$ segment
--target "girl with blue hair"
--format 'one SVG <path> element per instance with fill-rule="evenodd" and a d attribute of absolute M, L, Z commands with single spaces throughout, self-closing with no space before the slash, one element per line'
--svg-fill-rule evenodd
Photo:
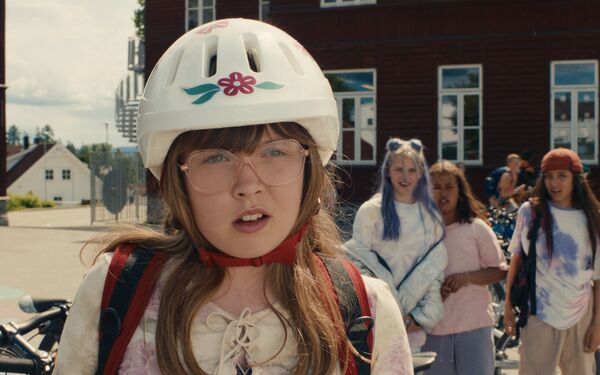
<path fill-rule="evenodd" d="M 444 230 L 443 222 L 432 197 L 428 169 L 421 141 L 417 139 L 406 140 L 391 138 L 386 145 L 386 151 L 380 173 L 381 179 L 379 191 L 370 199 L 361 205 L 355 217 L 352 239 L 345 244 L 347 254 L 363 271 L 386 281 L 395 294 L 403 315 L 412 351 L 418 351 L 425 341 L 426 335 L 443 317 L 443 305 L 440 292 L 447 260 L 446 250 L 442 241 Z"/>

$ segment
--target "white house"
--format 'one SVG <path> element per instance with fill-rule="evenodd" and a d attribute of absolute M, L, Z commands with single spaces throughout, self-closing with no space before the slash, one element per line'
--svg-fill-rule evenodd
<path fill-rule="evenodd" d="M 28 149 L 7 158 L 8 193 L 21 195 L 30 192 L 43 199 L 52 200 L 58 203 L 79 203 L 83 200 L 90 200 L 91 194 L 91 174 L 89 168 L 60 143 L 44 145 L 40 144 L 34 145 Z"/>

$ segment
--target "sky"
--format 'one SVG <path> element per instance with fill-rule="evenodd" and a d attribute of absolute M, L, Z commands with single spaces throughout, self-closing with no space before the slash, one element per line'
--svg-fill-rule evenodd
<path fill-rule="evenodd" d="M 139 6 L 136 0 L 6 0 L 6 62 L 7 128 L 14 124 L 23 132 L 27 132 L 32 138 L 36 128 L 49 124 L 54 130 L 55 138 L 66 144 L 70 141 L 77 147 L 85 144 L 106 142 L 106 131 L 105 122 L 109 123 L 108 141 L 115 147 L 136 146 L 117 132 L 115 125 L 115 91 L 118 84 L 127 74 L 128 38 L 136 35 L 133 20 L 134 10 Z"/>

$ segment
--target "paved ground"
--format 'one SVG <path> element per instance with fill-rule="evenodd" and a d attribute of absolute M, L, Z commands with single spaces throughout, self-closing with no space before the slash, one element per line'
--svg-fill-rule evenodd
<path fill-rule="evenodd" d="M 9 227 L 0 227 L 0 321 L 17 319 L 25 315 L 18 310 L 17 300 L 24 294 L 43 297 L 59 297 L 72 299 L 87 268 L 80 260 L 80 251 L 85 244 L 110 227 L 104 226 L 90 226 L 90 207 L 40 209 L 9 212 Z"/>

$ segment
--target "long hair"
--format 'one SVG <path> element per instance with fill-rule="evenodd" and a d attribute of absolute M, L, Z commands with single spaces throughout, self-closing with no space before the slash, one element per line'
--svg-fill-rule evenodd
<path fill-rule="evenodd" d="M 443 227 L 442 220 L 434 201 L 433 201 L 427 164 L 426 160 L 423 153 L 423 147 L 421 141 L 417 139 L 412 139 L 407 141 L 399 138 L 391 138 L 386 145 L 386 151 L 382 165 L 380 169 L 380 186 L 379 191 L 382 197 L 381 212 L 384 224 L 383 235 L 383 240 L 397 240 L 402 232 L 401 223 L 396 211 L 394 203 L 394 188 L 389 175 L 389 170 L 391 162 L 398 157 L 406 157 L 412 160 L 422 174 L 415 187 L 413 193 L 415 200 L 426 209 L 429 215 Z"/>
<path fill-rule="evenodd" d="M 331 257 L 337 256 L 340 238 L 332 216 L 336 196 L 330 175 L 322 165 L 316 144 L 305 129 L 294 123 L 274 124 L 187 132 L 178 136 L 171 146 L 164 162 L 161 183 L 162 195 L 167 207 L 164 230 L 158 233 L 140 229 L 115 237 L 104 251 L 113 251 L 119 244 L 130 242 L 167 253 L 171 257 L 170 268 L 162 287 L 166 292 L 161 297 L 156 333 L 157 358 L 161 372 L 168 374 L 206 374 L 198 365 L 192 350 L 191 335 L 193 320 L 202 306 L 209 302 L 226 275 L 222 267 L 207 267 L 201 263 L 195 247 L 210 245 L 195 224 L 184 182 L 185 175 L 177 168 L 191 151 L 207 147 L 228 149 L 234 152 L 255 150 L 268 130 L 285 138 L 295 138 L 310 151 L 305 168 L 302 202 L 299 215 L 290 233 L 294 233 L 306 222 L 310 227 L 297 246 L 296 258 L 293 265 L 269 264 L 264 285 L 271 285 L 289 316 L 289 320 L 274 306 L 270 306 L 285 328 L 286 321 L 298 336 L 298 361 L 293 374 L 332 374 L 340 364 L 344 369 L 346 365 L 340 358 L 347 358 L 347 353 L 340 352 L 340 339 L 348 341 L 335 296 L 322 290 L 326 282 L 315 263 L 313 253 L 319 252 Z M 280 351 L 288 338 L 287 330 Z"/>
<path fill-rule="evenodd" d="M 454 163 L 446 160 L 440 160 L 430 167 L 429 172 L 432 177 L 436 175 L 447 174 L 453 176 L 457 182 L 459 195 L 457 209 L 458 219 L 459 223 L 471 223 L 474 218 L 479 218 L 485 221 L 487 221 L 485 216 L 486 208 L 475 196 L 472 191 L 471 187 L 462 170 L 457 167 Z"/>
<path fill-rule="evenodd" d="M 600 204 L 587 181 L 582 174 L 570 172 L 573 176 L 573 180 L 572 203 L 574 208 L 583 210 L 587 220 L 587 229 L 592 249 L 593 259 L 595 261 L 596 253 L 597 239 L 600 229 Z M 541 215 L 541 226 L 545 234 L 548 257 L 551 261 L 553 252 L 553 218 L 550 211 L 550 204 L 551 198 L 545 184 L 545 177 L 542 175 L 537 181 L 532 193 L 531 203 L 533 212 L 537 215 Z"/>

